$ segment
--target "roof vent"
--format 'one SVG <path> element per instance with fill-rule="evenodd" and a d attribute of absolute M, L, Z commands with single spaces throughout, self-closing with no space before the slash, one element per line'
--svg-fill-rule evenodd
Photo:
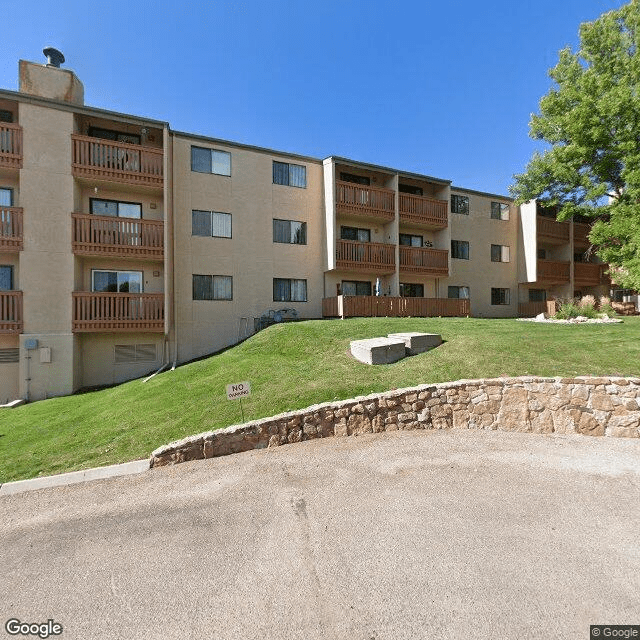
<path fill-rule="evenodd" d="M 47 47 L 42 50 L 44 54 L 48 60 L 47 65 L 59 68 L 61 64 L 65 62 L 64 55 L 58 50 L 52 47 Z"/>

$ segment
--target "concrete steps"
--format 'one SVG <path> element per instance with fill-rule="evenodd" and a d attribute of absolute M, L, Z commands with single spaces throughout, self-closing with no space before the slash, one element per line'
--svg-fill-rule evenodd
<path fill-rule="evenodd" d="M 441 335 L 415 332 L 389 334 L 387 337 L 381 337 L 351 341 L 350 346 L 351 354 L 359 361 L 368 364 L 390 364 L 408 356 L 419 354 L 434 348 L 442 343 Z"/>

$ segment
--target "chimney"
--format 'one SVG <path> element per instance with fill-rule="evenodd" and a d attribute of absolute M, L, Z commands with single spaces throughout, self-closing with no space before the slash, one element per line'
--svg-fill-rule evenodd
<path fill-rule="evenodd" d="M 84 86 L 72 71 L 59 68 L 65 61 L 64 55 L 58 50 L 52 47 L 47 47 L 42 51 L 47 58 L 47 65 L 21 60 L 19 62 L 19 91 L 27 94 L 78 105 L 84 105 Z"/>

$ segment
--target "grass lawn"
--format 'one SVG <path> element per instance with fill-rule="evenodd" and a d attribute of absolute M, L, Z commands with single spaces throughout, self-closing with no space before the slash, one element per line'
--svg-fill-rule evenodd
<path fill-rule="evenodd" d="M 239 401 L 226 401 L 225 384 L 250 380 L 253 394 L 242 401 L 246 421 L 321 402 L 425 383 L 471 378 L 526 375 L 605 375 L 640 376 L 640 317 L 628 317 L 620 325 L 559 325 L 488 319 L 446 318 L 366 318 L 299 322 L 272 326 L 224 353 L 160 374 L 145 384 L 138 380 L 93 393 L 46 400 L 0 412 L 0 482 L 56 473 L 146 458 L 155 447 L 185 436 L 241 422 Z M 349 340 L 380 336 L 399 331 L 423 331 L 441 334 L 445 343 L 434 350 L 390 365 L 374 367 L 357 362 L 348 354 Z"/>

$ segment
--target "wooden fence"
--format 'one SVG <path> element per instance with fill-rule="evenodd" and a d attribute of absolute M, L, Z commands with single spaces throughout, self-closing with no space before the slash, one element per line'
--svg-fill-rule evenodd
<path fill-rule="evenodd" d="M 461 317 L 470 315 L 470 299 L 428 298 L 420 298 L 377 296 L 340 296 L 323 299 L 323 317 Z"/>

